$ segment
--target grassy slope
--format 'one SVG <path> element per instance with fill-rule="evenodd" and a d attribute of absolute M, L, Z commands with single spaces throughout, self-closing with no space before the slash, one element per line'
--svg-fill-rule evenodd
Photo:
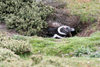
<path fill-rule="evenodd" d="M 33 50 L 34 54 L 38 54 L 39 52 L 39 54 L 48 55 L 52 55 L 61 56 L 67 54 L 71 55 L 69 54 L 72 53 L 73 55 L 73 53 L 81 48 L 87 49 L 88 48 L 90 49 L 86 52 L 93 50 L 94 52 L 97 48 L 97 46 L 100 46 L 100 32 L 96 32 L 95 34 L 91 35 L 91 37 L 74 37 L 62 39 L 55 39 L 49 38 L 35 37 L 31 40 L 31 43 L 33 47 Z"/>
<path fill-rule="evenodd" d="M 32 44 L 33 50 L 33 54 L 36 55 L 37 58 L 39 56 L 36 54 L 40 54 L 43 55 L 43 59 L 37 64 L 33 66 L 32 65 L 32 63 L 37 62 L 37 60 L 33 60 L 33 61 L 29 59 L 31 57 L 29 56 L 25 56 L 21 55 L 24 59 L 20 61 L 21 60 L 16 61 L 16 60 L 9 61 L 9 62 L 4 61 L 0 62 L 0 67 L 28 67 L 26 66 L 30 67 L 99 67 L 100 65 L 100 58 L 88 58 L 84 57 L 76 58 L 78 57 L 74 58 L 58 57 L 59 56 L 81 56 L 81 54 L 85 54 L 85 53 L 87 54 L 82 56 L 85 56 L 89 54 L 87 53 L 93 53 L 91 52 L 99 51 L 100 49 L 99 50 L 100 42 L 100 32 L 97 32 L 93 34 L 89 37 L 75 37 L 60 39 L 59 40 L 57 39 L 48 38 L 36 37 L 37 36 L 33 37 L 29 37 L 21 36 L 17 35 L 12 38 L 14 39 L 27 41 L 28 40 Z M 99 11 L 100 7 L 98 0 L 97 2 L 92 2 L 82 3 L 72 2 L 76 0 L 68 0 L 66 1 L 71 3 L 68 3 L 68 8 L 70 8 L 70 10 L 71 10 L 73 14 L 80 15 L 81 17 L 81 21 L 85 21 L 89 20 L 87 19 L 88 17 L 92 19 L 95 19 L 91 17 L 97 15 L 98 16 Z M 89 17 L 90 14 L 91 14 L 93 15 Z M 6 62 L 6 66 L 5 64 Z"/>
<path fill-rule="evenodd" d="M 91 50 L 96 51 L 98 51 L 100 44 L 100 33 L 99 31 L 93 34 L 89 37 L 75 37 L 60 39 L 45 38 L 34 36 L 33 37 L 21 36 L 17 35 L 13 37 L 13 39 L 30 41 L 31 45 L 32 43 L 33 49 L 33 54 L 34 54 L 36 59 L 30 60 L 30 56 L 27 57 L 27 55 L 25 56 L 22 55 L 21 57 L 25 58 L 24 59 L 25 64 L 23 65 L 30 64 L 25 62 L 27 62 L 27 61 L 33 64 L 35 63 L 37 64 L 33 65 L 33 67 L 67 67 L 65 66 L 70 67 L 98 67 L 100 66 L 99 62 L 100 64 L 100 58 L 89 58 L 89 56 L 87 57 L 86 55 L 82 55 L 85 57 L 80 57 L 80 58 L 78 57 L 66 58 L 66 55 L 73 56 L 73 55 L 75 52 L 76 51 L 80 52 L 81 51 L 83 51 L 83 52 L 80 53 L 84 53 L 84 49 L 85 49 L 86 52 L 91 52 Z M 42 56 L 42 60 L 40 60 L 38 61 L 38 57 L 40 59 L 41 55 Z M 64 56 L 62 57 L 57 57 L 59 56 Z M 13 63 L 15 64 L 18 62 Z M 77 50 L 81 50 L 79 51 Z M 37 61 L 38 63 L 36 63 Z M 83 49 L 80 49 L 81 48 Z"/>
<path fill-rule="evenodd" d="M 89 20 L 92 21 L 95 19 L 98 19 L 96 18 L 100 17 L 99 15 L 100 13 L 100 0 L 66 0 L 67 2 L 67 7 L 71 12 L 72 14 L 80 16 L 82 22 L 85 22 Z"/>
<path fill-rule="evenodd" d="M 99 62 L 100 64 L 100 58 L 92 58 L 82 57 L 78 58 L 78 57 L 73 58 L 59 57 L 57 56 L 67 55 L 67 53 L 69 53 L 71 57 L 71 54 L 75 53 L 73 52 L 81 48 L 81 46 L 82 46 L 86 47 L 86 51 L 88 46 L 90 52 L 91 48 L 92 49 L 98 50 L 98 46 L 100 45 L 100 32 L 97 32 L 93 34 L 92 33 L 91 37 L 75 37 L 60 39 L 44 38 L 35 36 L 31 37 L 23 36 L 16 35 L 12 38 L 14 39 L 27 41 L 30 41 L 31 45 L 32 43 L 33 49 L 33 54 L 36 56 L 33 58 L 33 62 L 30 58 L 30 56 L 20 56 L 24 58 L 25 59 L 15 60 L 11 59 L 9 60 L 0 62 L 1 67 L 12 67 L 10 66 L 17 67 L 28 67 L 26 66 L 31 67 L 67 67 L 65 66 L 70 67 L 83 67 L 81 66 L 86 67 L 98 67 L 100 66 Z M 41 59 L 41 60 L 38 61 L 38 58 Z M 41 57 L 41 55 L 42 56 L 42 60 Z M 37 55 L 39 54 L 40 56 Z M 6 62 L 6 66 L 5 64 Z M 84 53 L 84 50 L 83 51 Z M 48 55 L 50 56 L 47 56 Z M 34 59 L 35 58 L 37 59 Z"/>

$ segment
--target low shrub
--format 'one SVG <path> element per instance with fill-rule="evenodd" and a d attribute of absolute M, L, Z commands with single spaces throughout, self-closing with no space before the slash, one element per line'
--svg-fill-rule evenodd
<path fill-rule="evenodd" d="M 53 8 L 42 4 L 43 3 L 36 3 L 35 1 L 31 0 L 32 1 L 28 0 L 30 1 L 22 0 L 11 0 L 7 1 L 9 0 L 3 0 L 5 1 L 0 1 L 0 16 L 3 20 L 4 18 L 4 20 L 6 24 L 9 29 L 15 29 L 18 33 L 26 35 L 40 35 L 40 34 L 43 30 L 43 29 L 47 27 L 47 23 L 45 21 L 47 16 L 51 14 L 53 12 Z"/>
<path fill-rule="evenodd" d="M 30 44 L 27 42 L 23 41 L 19 40 L 21 41 L 11 39 L 10 40 L 6 40 L 2 41 L 1 40 L 0 47 L 9 49 L 13 51 L 17 54 L 30 53 L 32 52 L 32 48 Z"/>
<path fill-rule="evenodd" d="M 4 60 L 13 58 L 17 59 L 21 58 L 20 57 L 10 50 L 5 48 L 0 48 L 0 61 L 4 61 Z"/>
<path fill-rule="evenodd" d="M 6 33 L 1 33 L 0 31 L 0 47 L 9 49 L 10 50 L 16 53 L 17 54 L 30 53 L 32 52 L 32 46 L 29 42 L 28 40 L 21 39 L 19 40 L 15 38 L 15 39 L 11 37 L 6 35 Z M 24 36 L 23 35 L 23 37 L 24 37 Z"/>
<path fill-rule="evenodd" d="M 75 49 L 74 56 L 79 57 L 86 56 L 90 55 L 93 51 L 91 48 L 87 47 L 82 47 L 78 48 L 76 51 Z"/>
<path fill-rule="evenodd" d="M 95 58 L 93 57 L 97 58 L 100 58 L 100 50 L 99 52 L 95 52 L 90 54 L 90 57 Z"/>

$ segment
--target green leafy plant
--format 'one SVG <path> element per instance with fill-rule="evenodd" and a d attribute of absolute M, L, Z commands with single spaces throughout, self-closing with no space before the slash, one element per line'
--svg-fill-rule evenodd
<path fill-rule="evenodd" d="M 10 50 L 5 48 L 0 48 L 0 61 L 3 61 L 9 58 L 10 60 L 12 58 L 19 59 L 20 57 Z"/>
<path fill-rule="evenodd" d="M 30 44 L 27 42 L 23 41 L 19 40 L 21 41 L 11 39 L 9 40 L 5 40 L 1 41 L 0 46 L 0 47 L 9 49 L 13 51 L 17 54 L 30 53 L 32 52 L 32 48 Z"/>
<path fill-rule="evenodd" d="M 89 55 L 94 51 L 88 47 L 82 47 L 84 46 L 81 47 L 76 50 L 75 49 L 74 56 L 79 57 L 87 55 Z"/>
<path fill-rule="evenodd" d="M 92 53 L 91 52 L 90 57 L 94 58 L 92 57 L 99 58 L 100 58 L 100 52 L 99 51 L 97 52 Z"/>
<path fill-rule="evenodd" d="M 47 27 L 47 23 L 45 21 L 47 16 L 51 14 L 53 12 L 53 8 L 42 4 L 43 3 L 37 3 L 34 1 L 32 1 L 28 0 L 30 1 L 22 0 L 3 0 L 5 1 L 0 1 L 0 16 L 3 20 L 4 18 L 4 20 L 6 24 L 9 29 L 15 29 L 18 33 L 26 35 L 40 35 L 40 34 L 43 30 L 43 29 Z"/>

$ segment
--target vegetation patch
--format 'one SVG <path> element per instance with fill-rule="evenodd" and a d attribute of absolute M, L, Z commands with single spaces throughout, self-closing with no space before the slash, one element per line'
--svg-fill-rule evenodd
<path fill-rule="evenodd" d="M 9 49 L 10 50 L 16 53 L 17 54 L 30 53 L 32 52 L 32 48 L 30 43 L 28 41 L 20 40 L 16 40 L 8 36 L 5 35 L 7 34 L 0 33 L 0 47 Z"/>
<path fill-rule="evenodd" d="M 92 58 L 93 59 L 87 58 L 62 58 L 50 56 L 46 57 L 44 57 L 42 61 L 38 64 L 33 66 L 34 67 L 67 67 L 65 66 L 70 67 L 88 67 L 89 66 L 94 67 L 98 67 L 100 64 L 99 63 L 100 61 L 96 59 Z"/>
<path fill-rule="evenodd" d="M 74 37 L 62 39 L 58 39 L 46 38 L 35 38 L 35 37 L 31 40 L 30 44 L 31 43 L 33 47 L 33 52 L 36 54 L 50 55 L 63 56 L 77 56 L 90 55 L 91 53 L 96 51 L 96 46 L 100 44 L 100 36 L 96 34 L 99 34 L 100 32 L 98 32 L 92 35 L 90 36 L 92 37 Z"/>
<path fill-rule="evenodd" d="M 87 66 L 95 67 L 99 67 L 100 66 L 99 62 L 100 64 L 100 62 L 99 58 L 64 58 L 53 56 L 43 56 L 43 59 L 37 64 L 32 64 L 35 62 L 30 59 L 28 60 L 9 60 L 9 63 L 8 60 L 6 60 L 2 62 L 0 62 L 0 67 L 13 67 L 11 66 L 16 67 L 67 67 L 65 66 L 70 67 L 89 67 Z M 37 57 L 39 57 L 38 54 Z"/>
<path fill-rule="evenodd" d="M 11 59 L 7 60 L 0 62 L 0 67 L 32 67 L 32 62 L 30 61 L 20 60 Z"/>
<path fill-rule="evenodd" d="M 100 1 L 98 0 L 91 0 L 88 2 L 84 2 L 86 0 L 66 0 L 67 2 L 67 7 L 71 12 L 72 14 L 80 16 L 81 21 L 84 22 L 92 21 L 92 22 L 96 19 L 97 19 L 98 16 L 99 18 L 100 10 Z M 83 1 L 83 2 L 79 2 L 82 1 Z"/>
<path fill-rule="evenodd" d="M 16 54 L 29 53 L 27 52 L 31 53 L 32 49 L 30 44 L 28 42 L 15 40 L 5 40 L 7 41 L 2 41 L 0 45 L 0 47 L 6 48 L 11 50 L 15 52 Z"/>
<path fill-rule="evenodd" d="M 19 59 L 20 57 L 10 50 L 5 48 L 0 48 L 0 62 L 8 59 Z"/>
<path fill-rule="evenodd" d="M 0 32 L 0 67 L 99 67 L 100 65 L 100 31 L 98 31 L 87 37 L 79 37 L 75 36 L 73 37 L 60 39 L 46 38 L 35 36 L 31 37 L 19 35 L 15 35 L 12 37 L 6 36 L 6 34 Z M 0 22 L 5 22 L 5 23 L 9 29 L 14 29 L 21 34 L 28 35 L 40 35 L 43 29 L 47 27 L 46 21 L 46 17 L 52 13 L 53 12 L 53 8 L 48 6 L 46 6 L 41 3 L 37 3 L 32 0 L 4 0 L 0 1 Z M 89 2 L 84 3 L 80 3 L 76 1 L 72 0 L 68 1 L 66 1 L 71 3 L 68 3 L 67 5 L 70 10 L 71 10 L 72 14 L 80 16 L 82 22 L 87 22 L 88 20 L 93 21 L 97 17 L 99 13 L 98 11 L 99 6 L 99 2 L 96 0 Z M 94 8 L 98 8 L 96 9 L 94 11 Z M 74 4 L 71 2 L 72 1 L 74 2 Z M 33 54 L 30 54 L 31 53 Z"/>
<path fill-rule="evenodd" d="M 47 27 L 47 23 L 45 21 L 47 16 L 51 14 L 53 12 L 53 8 L 42 4 L 43 3 L 35 3 L 37 2 L 30 0 L 32 1 L 28 0 L 29 1 L 23 0 L 11 0 L 7 1 L 9 0 L 3 0 L 5 1 L 0 1 L 0 17 L 1 21 L 0 19 L 1 22 L 5 22 L 7 26 L 9 29 L 13 29 L 17 31 L 18 33 L 26 35 L 39 35 L 39 33 L 43 31 L 43 29 Z"/>

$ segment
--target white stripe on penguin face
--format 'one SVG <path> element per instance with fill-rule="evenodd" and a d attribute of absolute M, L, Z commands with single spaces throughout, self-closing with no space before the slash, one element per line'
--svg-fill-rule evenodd
<path fill-rule="evenodd" d="M 65 25 L 61 26 L 57 29 L 58 33 L 62 35 L 66 35 L 66 33 L 62 32 L 61 31 L 62 28 L 69 28 L 70 30 L 70 27 L 68 26 L 63 26 Z"/>

